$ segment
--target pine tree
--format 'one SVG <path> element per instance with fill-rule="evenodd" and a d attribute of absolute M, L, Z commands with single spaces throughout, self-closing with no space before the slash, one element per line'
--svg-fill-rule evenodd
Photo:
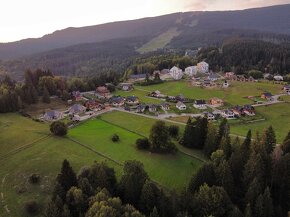
<path fill-rule="evenodd" d="M 282 144 L 282 146 L 281 146 L 284 153 L 285 154 L 290 153 L 290 130 L 289 132 L 285 138 Z"/>
<path fill-rule="evenodd" d="M 271 152 L 272 154 L 273 149 L 276 145 L 276 138 L 275 133 L 271 125 L 270 127 L 265 130 L 263 134 L 261 142 L 265 149 L 266 153 L 270 154 Z"/>
<path fill-rule="evenodd" d="M 218 185 L 223 187 L 226 191 L 231 198 L 233 196 L 234 186 L 233 178 L 231 170 L 229 165 L 227 161 L 225 160 L 221 162 L 215 170 L 215 175 L 217 178 Z"/>
<path fill-rule="evenodd" d="M 208 130 L 206 139 L 205 144 L 203 150 L 206 156 L 210 157 L 212 153 L 218 149 L 218 143 L 217 139 L 218 137 L 218 133 L 216 128 L 214 124 L 209 123 L 208 126 Z"/>
<path fill-rule="evenodd" d="M 263 202 L 264 208 L 263 217 L 272 217 L 274 212 L 273 207 L 273 203 L 269 187 L 267 187 L 264 192 L 263 197 Z"/>
<path fill-rule="evenodd" d="M 207 118 L 203 117 L 205 118 L 198 118 L 196 122 L 195 121 L 195 126 L 193 131 L 194 133 L 194 138 L 193 147 L 197 149 L 203 149 L 207 136 L 208 126 L 208 122 Z"/>
<path fill-rule="evenodd" d="M 223 150 L 225 155 L 226 159 L 229 159 L 232 153 L 232 150 L 230 138 L 228 135 L 226 135 L 222 137 L 220 144 L 220 149 Z"/>
<path fill-rule="evenodd" d="M 72 168 L 67 160 L 64 160 L 62 165 L 61 172 L 57 177 L 57 181 L 61 186 L 64 190 L 66 193 L 71 187 L 76 186 L 77 186 L 77 180 L 76 175 Z"/>
<path fill-rule="evenodd" d="M 50 100 L 50 96 L 48 91 L 46 87 L 45 87 L 43 91 L 42 102 L 49 104 L 51 101 Z"/>
<path fill-rule="evenodd" d="M 194 137 L 193 139 L 194 131 L 194 126 L 193 126 L 191 118 L 189 118 L 186 125 L 183 136 L 181 142 L 182 145 L 188 147 L 192 147 L 193 145 Z"/>
<path fill-rule="evenodd" d="M 243 217 L 243 215 L 237 206 L 234 206 L 232 210 L 230 212 L 228 216 L 229 217 Z"/>
<path fill-rule="evenodd" d="M 143 213 L 147 215 L 151 212 L 153 208 L 157 208 L 154 206 L 157 206 L 159 202 L 160 196 L 160 191 L 158 187 L 152 182 L 147 180 L 142 189 L 142 190 L 140 198 L 140 209 Z"/>

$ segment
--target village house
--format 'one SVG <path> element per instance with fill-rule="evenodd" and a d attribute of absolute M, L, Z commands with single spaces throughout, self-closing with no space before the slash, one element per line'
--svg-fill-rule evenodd
<path fill-rule="evenodd" d="M 176 96 L 175 99 L 177 101 L 185 102 L 186 100 L 186 98 L 181 94 L 180 94 Z"/>
<path fill-rule="evenodd" d="M 203 61 L 197 64 L 197 66 L 198 72 L 203 73 L 208 73 L 209 71 L 209 64 Z"/>
<path fill-rule="evenodd" d="M 73 115 L 71 118 L 72 121 L 79 122 L 81 119 L 82 118 L 78 115 Z"/>
<path fill-rule="evenodd" d="M 72 97 L 74 101 L 81 101 L 82 100 L 82 96 L 80 92 L 78 91 L 73 91 L 72 93 Z"/>
<path fill-rule="evenodd" d="M 249 82 L 256 82 L 256 80 L 251 76 L 246 80 Z"/>
<path fill-rule="evenodd" d="M 273 77 L 275 81 L 283 81 L 283 79 L 284 81 L 283 76 L 280 75 L 276 75 Z"/>
<path fill-rule="evenodd" d="M 235 106 L 232 108 L 232 112 L 236 115 L 234 116 L 241 117 L 243 115 L 244 115 L 243 107 L 236 105 L 238 106 Z"/>
<path fill-rule="evenodd" d="M 133 84 L 131 83 L 120 83 L 119 86 L 123 91 L 131 91 L 133 88 Z"/>
<path fill-rule="evenodd" d="M 191 77 L 197 74 L 197 66 L 190 66 L 185 69 L 185 74 Z"/>
<path fill-rule="evenodd" d="M 283 91 L 286 93 L 290 94 L 290 85 L 287 85 L 283 87 Z"/>
<path fill-rule="evenodd" d="M 211 98 L 208 102 L 210 106 L 211 105 L 214 107 L 219 107 L 224 105 L 224 101 L 223 100 L 216 97 L 213 97 L 215 98 Z"/>
<path fill-rule="evenodd" d="M 175 66 L 170 69 L 170 73 L 171 77 L 175 80 L 180 80 L 182 78 L 183 74 L 182 70 Z"/>
<path fill-rule="evenodd" d="M 203 117 L 206 117 L 208 121 L 214 121 L 215 119 L 215 115 L 212 113 L 208 112 L 204 112 L 203 115 Z"/>
<path fill-rule="evenodd" d="M 69 109 L 69 113 L 72 114 L 78 114 L 82 113 L 86 111 L 86 107 L 79 104 L 76 104 L 72 105 Z"/>
<path fill-rule="evenodd" d="M 96 94 L 101 97 L 108 98 L 110 95 L 110 91 L 106 88 L 108 87 L 102 86 L 100 86 L 96 88 Z"/>
<path fill-rule="evenodd" d="M 161 92 L 157 90 L 152 92 L 149 94 L 149 96 L 157 98 L 162 98 L 167 97 L 163 94 L 161 94 Z"/>
<path fill-rule="evenodd" d="M 243 108 L 244 115 L 245 114 L 249 116 L 255 116 L 256 115 L 255 108 L 253 106 L 249 105 L 245 105 Z"/>
<path fill-rule="evenodd" d="M 208 79 L 208 80 L 213 82 L 218 80 L 218 75 L 217 74 L 212 72 L 212 73 L 209 74 Z"/>
<path fill-rule="evenodd" d="M 261 98 L 264 99 L 269 100 L 267 101 L 272 101 L 273 99 L 273 95 L 269 92 L 265 92 L 261 94 Z"/>
<path fill-rule="evenodd" d="M 161 106 L 162 110 L 166 111 L 170 110 L 170 104 L 168 103 L 162 103 Z"/>
<path fill-rule="evenodd" d="M 237 79 L 235 80 L 242 82 L 246 82 L 247 80 L 245 76 L 243 75 L 237 75 Z"/>
<path fill-rule="evenodd" d="M 126 103 L 129 105 L 137 105 L 139 102 L 139 98 L 135 96 L 130 96 L 126 97 Z"/>
<path fill-rule="evenodd" d="M 193 106 L 198 109 L 206 109 L 207 108 L 206 103 L 206 101 L 204 100 L 195 100 Z"/>
<path fill-rule="evenodd" d="M 147 107 L 143 104 L 141 104 L 136 107 L 136 112 L 139 113 L 144 113 L 144 112 L 146 108 Z"/>
<path fill-rule="evenodd" d="M 223 115 L 221 116 L 227 119 L 234 119 L 235 118 L 235 114 L 230 110 L 223 110 L 221 115 Z"/>
<path fill-rule="evenodd" d="M 157 105 L 153 104 L 151 104 L 148 106 L 149 112 L 156 112 L 157 110 Z"/>
<path fill-rule="evenodd" d="M 228 80 L 236 80 L 236 76 L 234 72 L 227 72 L 224 74 L 224 78 Z"/>
<path fill-rule="evenodd" d="M 225 80 L 222 87 L 224 88 L 228 88 L 230 85 L 228 81 L 226 80 Z"/>
<path fill-rule="evenodd" d="M 186 110 L 187 107 L 186 106 L 183 102 L 179 101 L 178 101 L 176 105 L 176 108 L 180 110 Z"/>
<path fill-rule="evenodd" d="M 125 101 L 123 97 L 117 96 L 113 96 L 115 97 L 110 98 L 109 102 L 112 106 L 116 107 L 120 107 L 124 105 L 125 103 Z"/>
<path fill-rule="evenodd" d="M 86 104 L 84 104 L 86 108 L 92 110 L 96 109 L 100 111 L 101 110 L 105 107 L 97 101 L 95 100 L 89 100 L 84 103 Z"/>
<path fill-rule="evenodd" d="M 210 87 L 214 85 L 213 82 L 212 82 L 209 80 L 204 80 L 202 84 L 203 87 Z"/>
<path fill-rule="evenodd" d="M 45 112 L 44 116 L 43 117 L 43 119 L 46 121 L 56 121 L 61 119 L 64 118 L 64 114 L 61 112 L 54 110 L 50 111 Z"/>

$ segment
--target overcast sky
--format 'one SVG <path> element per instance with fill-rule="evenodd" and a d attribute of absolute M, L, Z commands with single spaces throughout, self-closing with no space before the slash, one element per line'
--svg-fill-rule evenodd
<path fill-rule="evenodd" d="M 5 42 L 14 41 L 26 38 L 40 37 L 48 33 L 68 27 L 76 27 L 92 25 L 115 21 L 133 19 L 144 17 L 153 16 L 177 12 L 200 10 L 204 11 L 209 10 L 233 10 L 274 5 L 290 3 L 290 0 L 1 0 L 0 23 L 0 42 Z"/>

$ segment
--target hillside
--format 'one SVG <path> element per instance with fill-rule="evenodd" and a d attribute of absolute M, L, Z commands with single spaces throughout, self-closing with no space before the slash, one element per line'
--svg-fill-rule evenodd
<path fill-rule="evenodd" d="M 176 38 L 169 37 L 169 39 L 163 46 L 170 44 L 171 40 L 175 41 L 174 45 L 179 46 L 178 41 L 185 41 L 189 39 L 202 38 L 212 32 L 220 30 L 232 29 L 253 30 L 273 33 L 286 34 L 290 34 L 290 5 L 276 6 L 238 11 L 206 12 L 195 12 L 177 13 L 156 17 L 139 19 L 137 20 L 117 22 L 93 26 L 77 28 L 69 28 L 52 33 L 36 39 L 27 39 L 10 43 L 4 43 L 0 44 L 0 59 L 4 60 L 13 59 L 32 54 L 83 43 L 87 43 L 100 42 L 113 39 L 126 38 L 146 37 L 149 39 L 144 44 L 153 40 L 153 44 L 157 41 L 152 39 L 157 38 L 158 41 L 164 41 L 157 37 L 163 34 L 167 37 L 169 35 L 164 33 L 175 27 L 180 34 L 173 34 Z M 196 47 L 200 43 L 195 43 Z"/>

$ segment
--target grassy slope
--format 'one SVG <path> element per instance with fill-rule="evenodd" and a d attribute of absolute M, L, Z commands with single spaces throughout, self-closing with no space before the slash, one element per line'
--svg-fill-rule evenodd
<path fill-rule="evenodd" d="M 181 32 L 176 29 L 178 28 L 170 28 L 170 29 L 163 33 L 152 39 L 137 50 L 138 52 L 143 53 L 155 51 L 159 49 L 163 48 L 168 44 L 170 43 L 173 38 L 178 36 Z"/>
<path fill-rule="evenodd" d="M 245 104 L 253 102 L 244 97 L 251 96 L 259 96 L 262 92 L 266 91 L 270 91 L 271 93 L 276 94 L 280 93 L 282 86 L 274 84 L 270 82 L 249 83 L 233 82 L 231 83 L 231 87 L 225 90 L 220 88 L 216 88 L 210 89 L 191 86 L 190 82 L 182 81 L 176 82 L 166 82 L 161 84 L 148 86 L 139 88 L 147 91 L 151 91 L 158 90 L 165 94 L 175 96 L 179 94 L 183 94 L 186 97 L 197 99 L 209 99 L 213 97 L 216 97 L 224 99 L 227 102 L 233 105 L 240 104 Z"/>
<path fill-rule="evenodd" d="M 91 165 L 95 160 L 99 161 L 104 160 L 93 153 L 66 139 L 56 138 L 52 137 L 48 139 L 38 143 L 31 148 L 16 154 L 1 162 L 1 171 L 0 169 L 1 185 L 0 192 L 3 193 L 4 199 L 1 203 L 0 210 L 0 216 L 7 216 L 4 207 L 6 204 L 11 212 L 11 216 L 26 216 L 23 212 L 23 203 L 28 200 L 35 199 L 41 203 L 46 200 L 51 191 L 51 186 L 58 172 L 60 171 L 61 163 L 64 159 L 68 159 L 76 171 L 81 167 L 85 165 Z M 36 173 L 41 174 L 42 179 L 40 185 L 32 185 L 27 182 L 27 179 L 31 173 Z M 16 189 L 18 187 L 27 189 L 27 191 L 21 194 L 16 193 Z"/>
<path fill-rule="evenodd" d="M 10 113 L 6 114 L 1 114 L 0 117 L 0 156 L 4 154 L 9 151 L 14 150 L 14 149 L 32 142 L 45 136 L 48 135 L 48 125 L 43 123 L 34 122 L 27 118 L 23 117 L 18 114 L 14 113 Z"/>
<path fill-rule="evenodd" d="M 149 174 L 150 177 L 158 182 L 162 185 L 173 188 L 180 189 L 186 185 L 190 179 L 191 175 L 201 166 L 201 162 L 185 155 L 180 153 L 176 155 L 166 155 L 152 154 L 148 152 L 142 152 L 136 149 L 135 144 L 136 139 L 140 138 L 140 135 L 130 132 L 125 129 L 108 123 L 98 119 L 94 120 L 91 120 L 80 126 L 71 130 L 68 135 L 108 156 L 122 163 L 127 160 L 135 159 L 141 161 L 144 165 L 146 170 Z M 128 129 L 136 130 L 142 134 L 147 133 L 152 124 L 148 124 L 142 131 L 141 127 L 145 125 L 144 121 L 139 120 L 138 127 L 135 123 L 128 127 Z M 114 144 L 111 140 L 111 136 L 115 133 L 120 136 L 120 142 Z M 118 113 L 112 113 L 104 115 L 109 119 L 112 114 L 114 119 L 116 115 L 120 117 L 124 114 Z M 117 124 L 118 120 L 112 121 L 113 123 Z M 171 178 L 175 176 L 175 180 Z M 124 122 L 128 122 L 128 120 Z"/>
<path fill-rule="evenodd" d="M 257 111 L 263 115 L 266 119 L 266 121 L 263 121 L 254 123 L 238 125 L 233 125 L 231 128 L 231 132 L 237 134 L 242 135 L 246 135 L 247 131 L 251 128 L 254 132 L 257 131 L 262 132 L 263 130 L 271 125 L 272 125 L 276 133 L 277 140 L 278 144 L 282 142 L 286 135 L 290 130 L 290 104 L 288 103 L 281 103 L 283 104 L 278 104 L 270 106 L 264 107 L 260 107 L 256 108 Z"/>

